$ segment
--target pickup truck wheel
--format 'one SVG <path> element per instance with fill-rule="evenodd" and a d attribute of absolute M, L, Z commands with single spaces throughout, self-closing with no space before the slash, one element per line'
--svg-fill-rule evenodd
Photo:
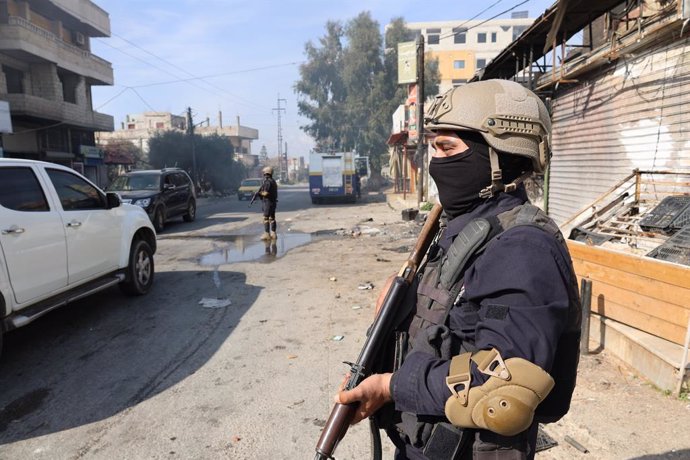
<path fill-rule="evenodd" d="M 153 222 L 156 232 L 162 232 L 165 226 L 165 217 L 163 209 L 160 207 L 155 211 L 154 218 L 154 222 Z"/>
<path fill-rule="evenodd" d="M 154 266 L 153 253 L 148 243 L 143 240 L 135 240 L 132 245 L 130 252 L 129 263 L 125 273 L 125 280 L 120 285 L 121 289 L 126 293 L 130 295 L 144 295 L 149 291 L 153 283 L 154 273 Z"/>
<path fill-rule="evenodd" d="M 187 206 L 187 210 L 186 214 L 183 215 L 183 220 L 186 222 L 191 222 L 195 220 L 196 214 L 196 205 L 194 200 L 190 200 Z"/>

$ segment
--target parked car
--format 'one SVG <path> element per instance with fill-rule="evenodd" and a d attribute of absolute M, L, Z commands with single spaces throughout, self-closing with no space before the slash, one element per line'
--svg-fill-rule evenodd
<path fill-rule="evenodd" d="M 254 195 L 260 188 L 263 182 L 263 178 L 249 178 L 242 181 L 239 188 L 237 192 L 238 200 L 240 201 L 245 200 L 251 200 Z"/>
<path fill-rule="evenodd" d="M 132 204 L 139 206 L 144 209 L 152 221 L 157 232 L 161 232 L 164 228 L 167 220 L 172 218 L 181 216 L 185 222 L 191 222 L 195 220 L 196 214 L 196 196 L 192 181 L 187 173 L 179 168 L 167 168 L 158 170 L 142 170 L 134 171 L 118 176 L 106 189 L 118 193 L 123 203 Z"/>
<path fill-rule="evenodd" d="M 90 294 L 117 284 L 129 295 L 144 295 L 151 289 L 154 277 L 154 254 L 156 250 L 156 233 L 146 213 L 139 207 L 122 203 L 116 193 L 106 193 L 72 169 L 60 165 L 35 161 L 0 158 L 0 350 L 2 346 L 2 333 L 27 324 L 53 309 Z"/>

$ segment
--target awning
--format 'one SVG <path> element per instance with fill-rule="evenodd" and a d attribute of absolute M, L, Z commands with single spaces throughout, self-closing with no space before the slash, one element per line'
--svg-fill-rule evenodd
<path fill-rule="evenodd" d="M 394 133 L 390 135 L 387 141 L 388 146 L 389 145 L 393 145 L 402 144 L 406 142 L 408 137 L 408 132 L 406 131 L 401 131 L 403 132 Z"/>
<path fill-rule="evenodd" d="M 396 178 L 401 177 L 401 168 L 399 154 L 396 148 L 391 148 L 390 162 L 389 160 L 390 165 L 389 172 L 391 177 Z"/>
<path fill-rule="evenodd" d="M 44 155 L 48 158 L 57 159 L 72 159 L 76 156 L 73 153 L 60 151 L 56 151 L 46 150 Z"/>
<path fill-rule="evenodd" d="M 522 34 L 495 57 L 483 70 L 478 72 L 470 81 L 485 80 L 495 78 L 510 79 L 516 74 L 516 67 L 521 67 L 524 63 L 522 59 L 530 55 L 534 63 L 544 56 L 554 44 L 548 42 L 555 37 L 561 40 L 565 38 L 566 40 L 577 34 L 587 25 L 622 2 L 622 0 L 600 0 L 596 1 L 586 0 L 561 0 L 556 2 L 540 16 Z"/>

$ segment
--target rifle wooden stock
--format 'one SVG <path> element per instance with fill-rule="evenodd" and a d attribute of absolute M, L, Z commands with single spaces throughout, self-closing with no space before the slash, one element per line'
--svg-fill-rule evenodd
<path fill-rule="evenodd" d="M 398 308 L 414 278 L 416 272 L 431 244 L 438 230 L 441 206 L 437 204 L 430 212 L 422 229 L 412 252 L 391 284 L 367 337 L 356 363 L 350 363 L 350 376 L 345 386 L 346 391 L 354 388 L 369 375 L 376 364 L 379 352 L 390 336 L 393 320 L 395 319 Z M 345 405 L 336 403 L 333 408 L 316 446 L 316 453 L 315 460 L 333 459 L 332 455 L 340 441 L 344 437 L 355 414 L 357 403 Z"/>

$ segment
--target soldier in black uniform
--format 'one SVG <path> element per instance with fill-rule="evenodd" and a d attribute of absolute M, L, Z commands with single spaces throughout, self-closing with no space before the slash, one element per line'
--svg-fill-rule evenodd
<path fill-rule="evenodd" d="M 397 448 L 397 459 L 529 459 L 534 458 L 538 423 L 555 422 L 568 411 L 576 377 L 579 354 L 581 312 L 576 279 L 564 239 L 553 221 L 529 202 L 522 181 L 534 172 L 543 174 L 550 158 L 550 118 L 545 106 L 536 95 L 514 81 L 486 80 L 457 87 L 437 98 L 428 110 L 425 128 L 435 133 L 429 171 L 437 186 L 445 217 L 437 244 L 430 250 L 425 267 L 415 280 L 416 298 L 408 316 L 398 326 L 399 348 L 408 350 L 402 363 L 391 372 L 371 375 L 353 390 L 338 393 L 339 403 L 361 402 L 354 423 L 373 414 L 388 413 L 387 433 Z"/>
<path fill-rule="evenodd" d="M 261 239 L 266 241 L 277 239 L 275 214 L 278 198 L 278 187 L 276 181 L 272 178 L 273 171 L 273 167 L 267 166 L 262 169 L 264 180 L 258 193 L 261 199 L 264 222 L 264 229 L 265 231 Z"/>

